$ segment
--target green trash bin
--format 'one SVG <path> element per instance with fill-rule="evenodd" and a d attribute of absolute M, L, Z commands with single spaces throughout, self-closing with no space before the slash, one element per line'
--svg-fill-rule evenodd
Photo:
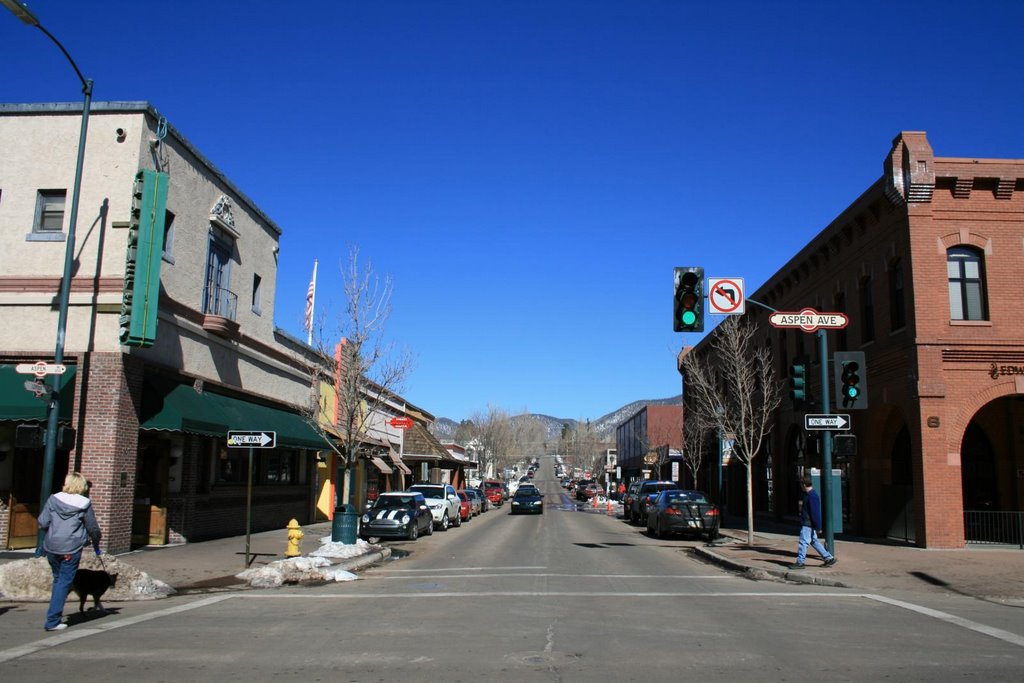
<path fill-rule="evenodd" d="M 332 524 L 332 542 L 338 542 L 346 544 L 355 544 L 357 539 L 357 534 L 358 514 L 354 506 L 343 504 L 335 508 Z"/>

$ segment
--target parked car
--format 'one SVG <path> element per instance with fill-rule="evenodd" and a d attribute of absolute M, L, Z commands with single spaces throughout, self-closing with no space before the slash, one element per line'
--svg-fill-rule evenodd
<path fill-rule="evenodd" d="M 690 490 L 666 490 L 659 493 L 648 510 L 646 526 L 649 534 L 662 538 L 671 534 L 687 534 L 705 538 L 709 543 L 719 535 L 720 513 L 718 506 L 709 501 L 706 495 L 702 492 Z"/>
<path fill-rule="evenodd" d="M 359 535 L 364 541 L 373 538 L 391 538 L 396 537 L 414 540 L 422 533 L 429 535 L 433 532 L 433 518 L 423 494 L 416 492 L 381 493 L 376 500 L 368 506 L 360 520 Z"/>
<path fill-rule="evenodd" d="M 543 497 L 539 490 L 535 485 L 524 485 L 520 486 L 515 495 L 512 497 L 510 507 L 510 514 L 530 513 L 537 514 L 543 514 Z"/>
<path fill-rule="evenodd" d="M 646 525 L 648 508 L 659 492 L 666 490 L 680 490 L 679 485 L 673 481 L 645 480 L 640 483 L 635 496 L 630 507 L 630 521 L 640 525 Z"/>
<path fill-rule="evenodd" d="M 475 510 L 474 515 L 479 515 L 486 511 L 487 500 L 479 489 L 473 488 L 466 488 L 465 492 L 475 503 Z"/>
<path fill-rule="evenodd" d="M 596 496 L 604 495 L 605 491 L 599 484 L 592 482 L 577 488 L 576 499 L 583 501 L 591 500 Z"/>
<path fill-rule="evenodd" d="M 628 484 L 626 492 L 622 495 L 623 517 L 627 522 L 631 521 L 631 512 L 632 504 L 635 498 L 640 485 L 639 481 Z"/>
<path fill-rule="evenodd" d="M 445 531 L 451 526 L 461 526 L 460 505 L 460 500 L 455 489 L 449 484 L 434 484 L 422 483 L 411 486 L 410 490 L 422 493 L 433 516 L 434 527 Z"/>
<path fill-rule="evenodd" d="M 575 489 L 575 500 L 584 501 L 588 500 L 588 496 L 585 494 L 589 485 L 596 484 L 593 480 L 581 480 L 577 482 Z"/>
<path fill-rule="evenodd" d="M 481 487 L 490 503 L 495 507 L 500 507 L 505 500 L 502 482 L 495 480 L 486 480 L 482 482 Z"/>
<path fill-rule="evenodd" d="M 473 509 L 473 504 L 467 493 L 463 490 L 460 490 L 456 492 L 460 500 L 460 522 L 466 522 L 471 521 L 474 514 Z"/>

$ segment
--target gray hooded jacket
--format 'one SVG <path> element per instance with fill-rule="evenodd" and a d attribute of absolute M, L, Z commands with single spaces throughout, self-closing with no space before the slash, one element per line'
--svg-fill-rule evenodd
<path fill-rule="evenodd" d="M 43 550 L 48 553 L 61 554 L 70 554 L 80 551 L 91 538 L 94 545 L 99 543 L 101 533 L 89 498 L 81 495 L 59 492 L 49 497 L 38 519 L 39 527 L 47 532 L 43 542 Z"/>

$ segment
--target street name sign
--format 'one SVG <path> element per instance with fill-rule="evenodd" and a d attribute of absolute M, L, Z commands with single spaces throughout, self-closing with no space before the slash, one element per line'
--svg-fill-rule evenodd
<path fill-rule="evenodd" d="M 34 363 L 27 363 L 17 364 L 15 368 L 16 372 L 22 374 L 33 374 L 37 377 L 41 378 L 51 374 L 60 375 L 64 374 L 67 368 L 64 364 L 49 363 L 42 361 L 38 361 Z"/>
<path fill-rule="evenodd" d="M 769 323 L 776 328 L 798 328 L 808 332 L 814 332 L 820 328 L 829 329 L 843 329 L 849 324 L 849 319 L 843 312 L 819 312 L 812 308 L 805 308 L 798 312 L 774 312 L 769 318 Z"/>
<path fill-rule="evenodd" d="M 253 448 L 276 448 L 276 432 L 272 431 L 228 431 L 227 446 L 234 448 L 240 448 L 244 447 Z"/>
<path fill-rule="evenodd" d="M 850 418 L 849 414 L 807 414 L 805 417 L 805 429 L 810 430 L 849 430 L 851 426 Z"/>

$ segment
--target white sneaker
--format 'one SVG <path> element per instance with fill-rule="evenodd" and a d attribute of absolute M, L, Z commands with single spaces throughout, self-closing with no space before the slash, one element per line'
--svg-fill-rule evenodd
<path fill-rule="evenodd" d="M 45 628 L 46 631 L 50 632 L 63 630 L 68 628 L 68 624 L 62 622 L 55 626 L 50 628 Z"/>

